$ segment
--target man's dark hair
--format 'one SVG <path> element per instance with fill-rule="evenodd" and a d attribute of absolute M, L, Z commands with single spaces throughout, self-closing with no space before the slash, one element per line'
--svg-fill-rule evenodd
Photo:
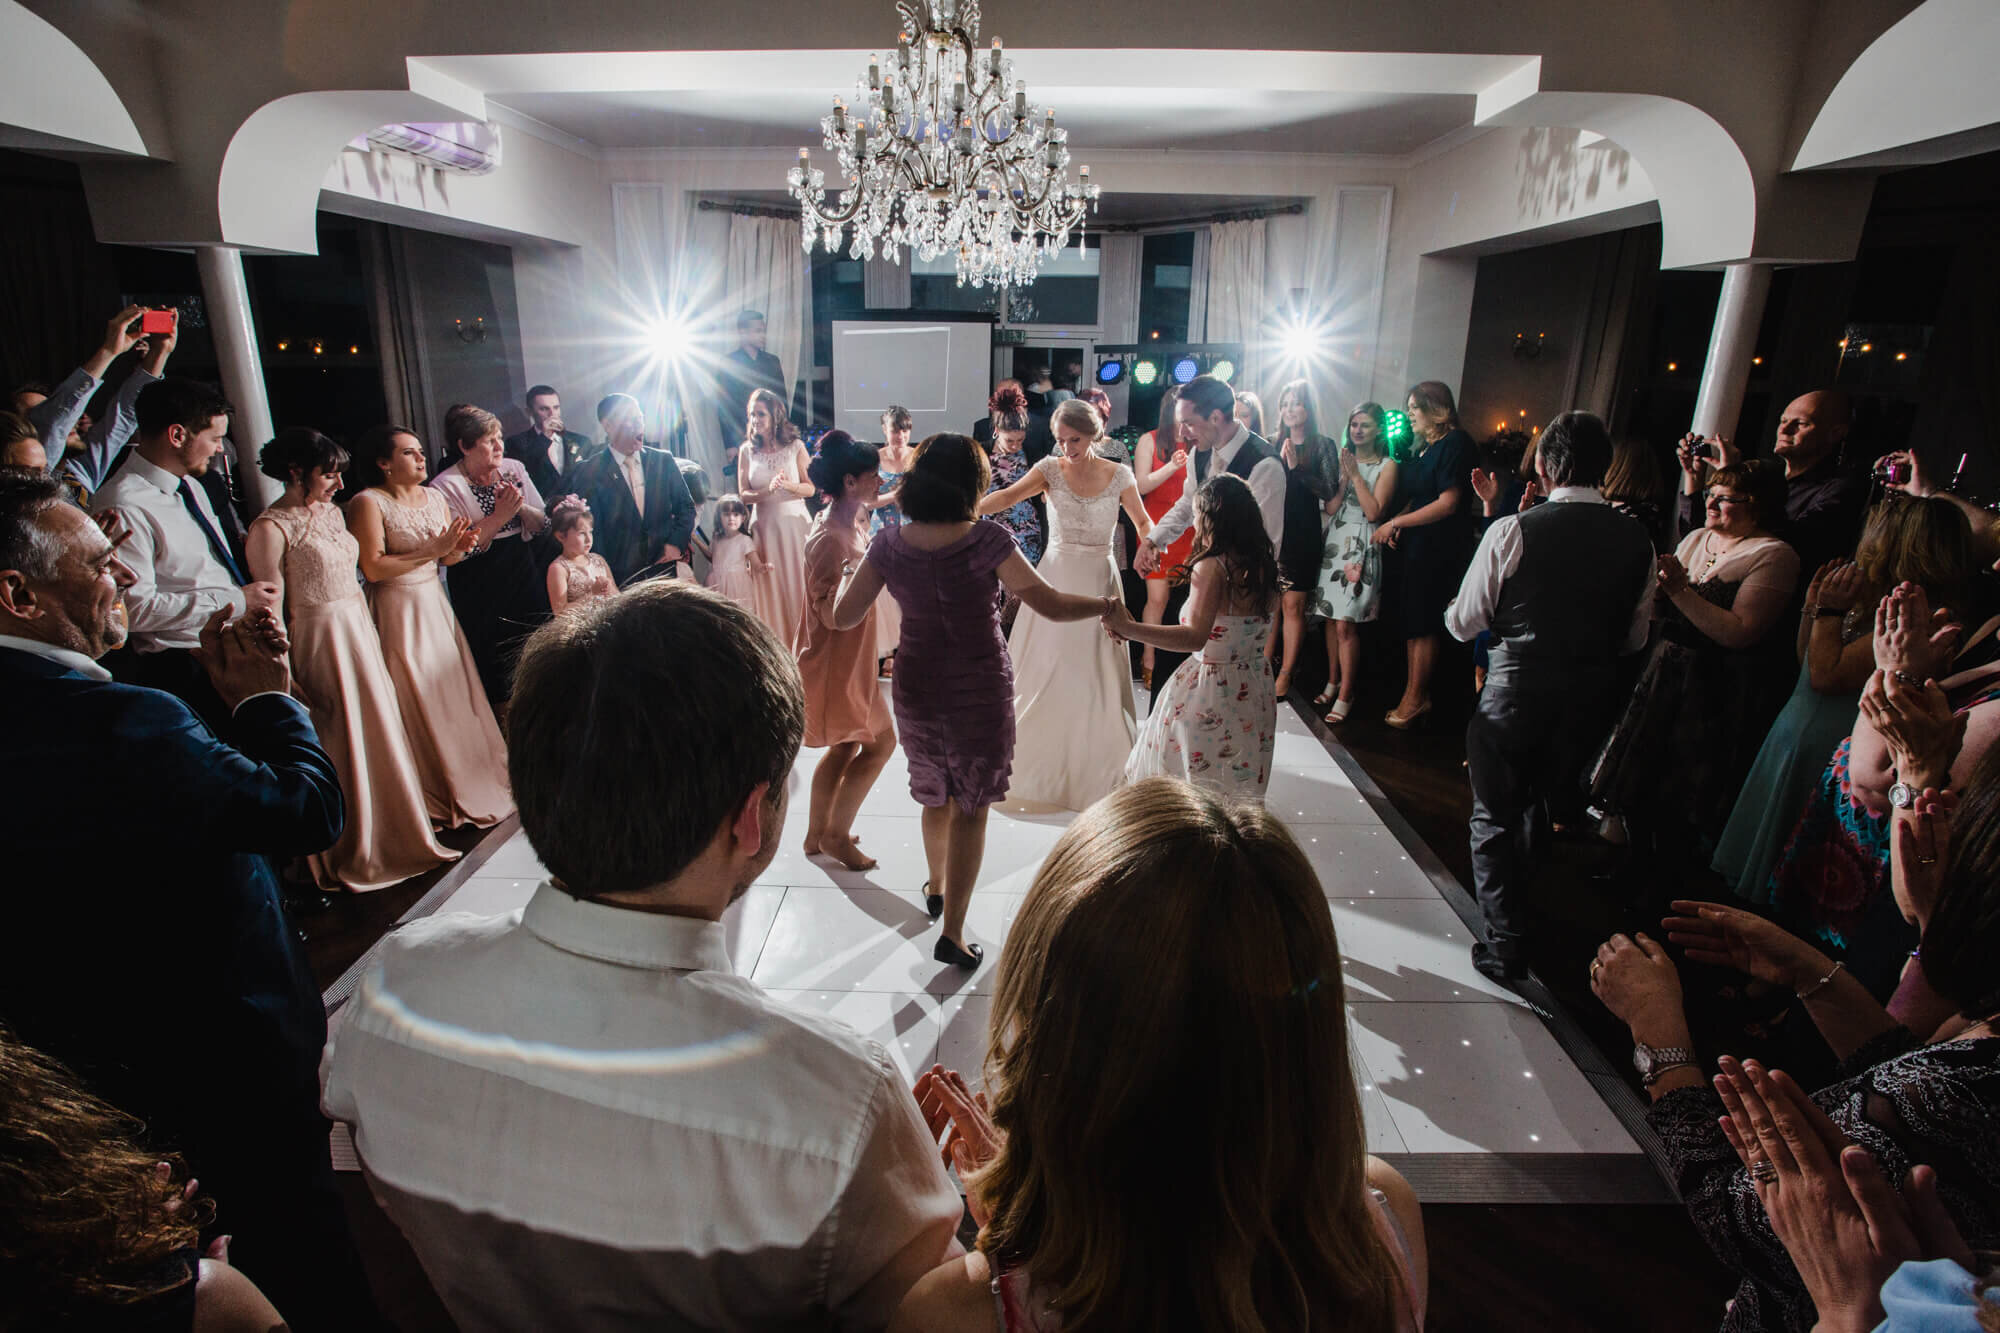
<path fill-rule="evenodd" d="M 767 322 L 765 314 L 760 311 L 748 308 L 744 308 L 739 314 L 737 321 L 737 328 L 739 332 L 747 328 L 752 324 L 760 321 Z"/>
<path fill-rule="evenodd" d="M 598 420 L 602 425 L 619 406 L 628 403 L 638 407 L 637 399 L 628 394 L 615 392 L 605 396 L 599 400 L 596 410 Z"/>
<path fill-rule="evenodd" d="M 47 382 L 38 380 L 29 380 L 18 385 L 11 391 L 10 399 L 25 393 L 36 393 L 41 395 L 45 398 L 52 395 L 53 389 Z"/>
<path fill-rule="evenodd" d="M 145 386 L 137 395 L 135 409 L 137 436 L 142 439 L 155 437 L 177 424 L 195 435 L 206 429 L 216 416 L 232 416 L 235 410 L 215 385 L 190 379 L 167 377 Z"/>
<path fill-rule="evenodd" d="M 532 408 L 535 399 L 542 396 L 560 396 L 557 390 L 551 386 L 544 384 L 537 384 L 528 388 L 525 397 L 525 404 Z"/>
<path fill-rule="evenodd" d="M 542 863 L 565 891 L 584 899 L 661 884 L 685 872 L 758 783 L 770 784 L 773 804 L 782 792 L 802 741 L 805 716 L 802 683 L 791 650 L 746 610 L 712 590 L 659 579 L 549 621 L 525 642 L 507 715 L 509 773 L 523 828 Z"/>
<path fill-rule="evenodd" d="M 1543 431 L 1537 447 L 1537 467 L 1552 485 L 1592 487 L 1600 484 L 1611 461 L 1613 446 L 1606 424 L 1594 414 L 1582 410 L 1558 414 Z"/>
<path fill-rule="evenodd" d="M 68 502 L 61 482 L 47 473 L 27 468 L 0 467 L 0 569 L 14 569 L 30 580 L 45 581 L 56 578 L 62 554 L 60 547 L 44 525 L 47 512 Z"/>
<path fill-rule="evenodd" d="M 1234 413 L 1235 394 L 1228 384 L 1213 375 L 1198 375 L 1181 388 L 1179 401 L 1192 404 L 1197 414 L 1204 419 L 1218 413 L 1229 419 Z"/>
<path fill-rule="evenodd" d="M 923 440 L 900 487 L 898 507 L 906 520 L 924 522 L 960 522 L 975 519 L 980 499 L 986 494 L 991 482 L 990 464 L 984 450 L 968 436 L 952 433 L 940 433 Z"/>

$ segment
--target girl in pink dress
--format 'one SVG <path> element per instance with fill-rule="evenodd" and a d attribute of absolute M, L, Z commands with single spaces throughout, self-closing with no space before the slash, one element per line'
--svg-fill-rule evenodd
<path fill-rule="evenodd" d="M 1157 777 L 1116 791 L 1080 815 L 1045 858 L 1006 936 L 988 1024 L 983 1096 L 957 1072 L 934 1066 L 915 1085 L 920 1108 L 959 1171 L 979 1234 L 974 1253 L 950 1260 L 914 1286 L 890 1326 L 939 1333 L 1056 1333 L 1068 1323 L 1095 1329 L 1236 1328 L 1254 1310 L 1272 1327 L 1415 1333 L 1425 1322 L 1428 1261 L 1418 1200 L 1398 1172 L 1370 1156 L 1351 1049 L 1338 938 L 1322 885 L 1294 836 L 1261 806 L 1231 802 L 1179 782 Z"/>
<path fill-rule="evenodd" d="M 421 778 L 358 573 L 358 545 L 332 501 L 348 459 L 346 451 L 315 431 L 291 428 L 263 447 L 259 468 L 286 490 L 250 527 L 245 547 L 253 578 L 278 584 L 282 591 L 296 692 L 307 704 L 319 739 L 340 774 L 347 810 L 344 833 L 331 849 L 310 859 L 319 884 L 362 892 L 391 886 L 459 857 L 435 839 Z"/>
<path fill-rule="evenodd" d="M 751 608 L 755 581 L 763 567 L 756 548 L 749 506 L 735 493 L 721 496 L 716 508 L 716 536 L 710 548 L 710 568 L 708 585 L 746 608 Z"/>
<path fill-rule="evenodd" d="M 551 562 L 547 575 L 547 587 L 552 612 L 559 613 L 572 606 L 580 606 L 617 592 L 617 583 L 607 562 L 592 551 L 594 520 L 587 502 L 582 496 L 572 495 L 559 500 L 550 510 L 551 532 L 561 547 L 562 555 Z"/>

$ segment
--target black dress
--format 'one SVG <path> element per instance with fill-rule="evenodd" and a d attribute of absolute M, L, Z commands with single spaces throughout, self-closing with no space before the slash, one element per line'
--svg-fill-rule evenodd
<path fill-rule="evenodd" d="M 1279 563 L 1286 591 L 1310 592 L 1317 587 L 1323 553 L 1323 506 L 1337 491 L 1338 468 L 1334 443 L 1321 435 L 1312 435 L 1296 448 L 1297 466 L 1287 466 L 1283 534 L 1279 554 Z M 1273 440 L 1274 447 L 1282 448 L 1282 440 Z"/>
<path fill-rule="evenodd" d="M 497 534 L 487 549 L 469 555 L 446 571 L 449 597 L 492 707 L 499 714 L 510 696 L 515 663 L 523 639 L 550 616 L 545 573 L 518 516 Z M 496 487 L 467 486 L 484 515 L 492 514 Z"/>
<path fill-rule="evenodd" d="M 1457 593 L 1476 541 L 1476 522 L 1480 507 L 1469 480 L 1476 455 L 1472 438 L 1456 426 L 1419 454 L 1398 461 L 1398 513 L 1416 511 L 1454 488 L 1461 493 L 1457 510 L 1437 523 L 1401 528 L 1389 611 L 1406 640 L 1443 633 L 1442 613 Z"/>

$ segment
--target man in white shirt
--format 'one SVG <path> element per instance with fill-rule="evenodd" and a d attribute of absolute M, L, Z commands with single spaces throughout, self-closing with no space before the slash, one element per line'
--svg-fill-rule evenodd
<path fill-rule="evenodd" d="M 1158 569 L 1159 552 L 1169 546 L 1193 524 L 1195 496 L 1204 480 L 1223 471 L 1245 479 L 1257 503 L 1275 551 L 1282 544 L 1286 475 L 1280 452 L 1234 419 L 1235 395 L 1226 383 L 1210 375 L 1194 377 L 1182 390 L 1174 412 L 1180 439 L 1190 449 L 1189 464 L 1193 479 L 1172 507 L 1154 525 L 1151 535 L 1139 544 L 1133 567 L 1143 575 Z"/>
<path fill-rule="evenodd" d="M 136 397 L 137 442 L 122 466 L 92 497 L 92 514 L 115 514 L 129 532 L 120 553 L 135 579 L 124 595 L 130 642 L 107 663 L 121 680 L 174 693 L 210 721 L 216 721 L 213 692 L 192 656 L 204 624 L 221 608 L 234 617 L 265 608 L 281 614 L 278 588 L 272 583 L 250 581 L 231 551 L 204 489 L 193 480 L 205 472 L 227 434 L 230 406 L 213 387 L 194 381 L 168 378 L 148 384 Z"/>
<path fill-rule="evenodd" d="M 1504 983 L 1525 974 L 1522 889 L 1545 804 L 1575 795 L 1588 746 L 1604 736 L 1618 656 L 1638 651 L 1646 644 L 1655 583 L 1653 551 L 1642 523 L 1609 507 L 1597 488 L 1613 454 L 1605 423 L 1585 411 L 1556 416 L 1540 436 L 1535 463 L 1547 504 L 1495 522 L 1484 535 L 1444 620 L 1454 637 L 1467 642 L 1489 627 L 1495 635 L 1486 682 L 1467 732 L 1468 773 L 1474 798 L 1470 827 L 1472 864 L 1487 937 L 1472 946 L 1473 961 L 1482 974 Z"/>
<path fill-rule="evenodd" d="M 656 580 L 543 626 L 524 646 L 509 711 L 509 768 L 523 827 L 550 874 L 523 910 L 499 917 L 439 916 L 414 922 L 389 937 L 341 1021 L 327 1060 L 326 1110 L 351 1125 L 363 1170 L 461 1328 L 881 1328 L 915 1280 L 954 1253 L 961 1205 L 911 1093 L 884 1049 L 833 1020 L 781 1004 L 732 971 L 722 914 L 771 861 L 784 820 L 788 779 L 803 733 L 803 690 L 789 650 L 739 606 L 703 588 Z"/>

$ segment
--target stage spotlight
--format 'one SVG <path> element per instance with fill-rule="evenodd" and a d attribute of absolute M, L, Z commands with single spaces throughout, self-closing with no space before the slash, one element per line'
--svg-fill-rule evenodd
<path fill-rule="evenodd" d="M 1384 412 L 1383 436 L 1386 448 L 1392 457 L 1402 458 L 1412 435 L 1408 416 L 1403 411 L 1391 409 Z"/>
<path fill-rule="evenodd" d="M 1101 361 L 1096 374 L 1097 381 L 1100 385 L 1109 386 L 1118 384 L 1123 380 L 1126 369 L 1123 359 L 1113 357 Z"/>
<path fill-rule="evenodd" d="M 687 322 L 677 317 L 665 317 L 651 327 L 649 340 L 655 357 L 662 361 L 679 361 L 694 351 L 695 341 L 692 330 Z"/>
<path fill-rule="evenodd" d="M 1234 363 L 1227 359 L 1216 360 L 1211 366 L 1209 373 L 1226 384 L 1231 382 L 1236 371 Z"/>
<path fill-rule="evenodd" d="M 1141 387 L 1149 387 L 1159 379 L 1161 368 L 1160 363 L 1151 358 L 1143 358 L 1133 364 L 1132 373 L 1133 382 Z"/>
<path fill-rule="evenodd" d="M 1199 363 L 1194 356 L 1184 356 L 1175 362 L 1172 369 L 1173 378 L 1176 383 L 1184 385 L 1188 383 L 1200 373 Z"/>

